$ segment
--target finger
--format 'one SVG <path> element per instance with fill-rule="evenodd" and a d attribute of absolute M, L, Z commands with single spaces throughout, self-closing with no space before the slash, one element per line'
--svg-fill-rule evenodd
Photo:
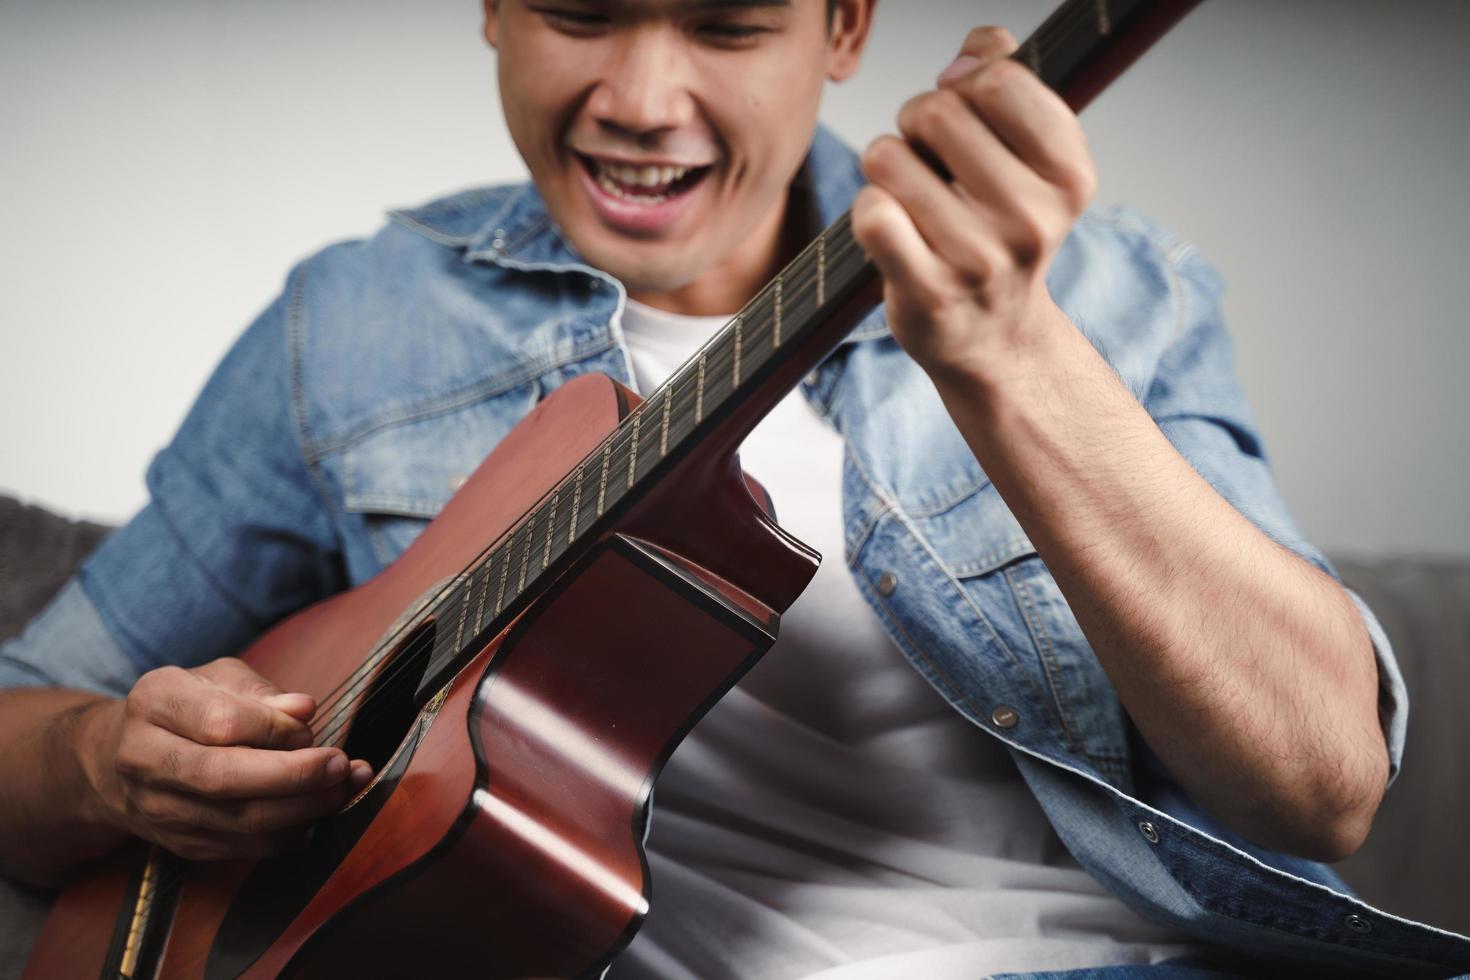
<path fill-rule="evenodd" d="M 1003 61 L 955 81 L 944 88 L 962 96 L 982 121 L 1021 164 L 1063 191 L 1068 201 L 1079 211 L 1091 197 L 1096 180 L 1085 134 L 1076 115 L 1057 94 L 1021 65 Z M 954 167 L 956 161 L 945 160 Z M 942 155 L 941 147 L 933 148 Z"/>
<path fill-rule="evenodd" d="M 239 695 L 259 701 L 293 716 L 302 721 L 309 721 L 315 711 L 316 700 L 306 693 L 284 691 L 238 658 L 221 658 L 199 668 L 198 672 L 220 686 Z"/>
<path fill-rule="evenodd" d="M 340 784 L 349 777 L 350 768 L 346 755 L 337 748 L 315 747 L 284 751 L 235 746 L 204 746 L 159 728 L 152 728 L 129 739 L 118 749 L 117 762 L 119 772 L 130 781 L 151 786 L 164 786 L 213 798 L 233 799 L 305 795 Z"/>
<path fill-rule="evenodd" d="M 962 44 L 960 53 L 955 60 L 940 73 L 938 80 L 942 83 L 968 74 L 985 65 L 1006 57 L 1018 47 L 1016 40 L 1010 32 L 1001 27 L 988 26 L 972 29 Z"/>
<path fill-rule="evenodd" d="M 943 163 L 955 180 L 979 200 L 1005 202 L 1017 194 L 1045 191 L 1045 180 L 1017 157 L 964 97 L 957 90 L 943 89 L 911 98 L 901 108 L 897 119 L 900 132 L 912 143 L 925 148 Z"/>
<path fill-rule="evenodd" d="M 223 657 L 210 662 L 196 669 L 196 673 L 205 677 L 213 683 L 244 696 L 260 699 L 284 693 L 282 689 L 237 658 Z"/>
<path fill-rule="evenodd" d="M 888 192 L 874 185 L 868 185 L 859 192 L 852 211 L 852 229 L 855 238 L 875 264 L 885 281 L 924 308 L 935 309 L 943 304 L 951 278 L 945 267 L 915 227 L 908 213 Z"/>
<path fill-rule="evenodd" d="M 958 93 L 945 89 L 912 99 L 899 111 L 899 128 L 910 140 L 931 149 L 955 179 L 952 187 L 916 171 L 907 159 L 896 159 L 887 186 L 914 215 L 919 229 L 942 256 L 963 271 L 983 275 L 987 270 L 978 266 L 984 246 L 976 231 L 983 225 L 1000 237 L 1019 266 L 1030 265 L 1065 234 L 1074 217 L 1069 202 L 1051 185 L 1015 156 Z M 958 206 L 946 197 L 947 192 L 976 205 L 976 209 Z"/>
<path fill-rule="evenodd" d="M 145 675 L 129 697 L 129 710 L 137 711 L 152 724 L 203 745 L 244 745 L 265 748 L 303 747 L 311 744 L 312 735 L 308 726 L 300 719 L 256 700 L 231 691 L 193 672 L 172 668 L 164 668 Z"/>
<path fill-rule="evenodd" d="M 895 138 L 883 137 L 876 141 L 864 158 L 863 165 L 873 184 L 885 191 L 907 212 L 913 226 L 931 251 L 965 281 L 972 284 L 983 283 L 1003 267 L 1006 259 L 999 242 L 978 227 L 986 216 L 979 214 L 972 202 L 958 195 L 923 162 L 906 143 Z M 930 276 L 937 281 L 942 277 Z"/>

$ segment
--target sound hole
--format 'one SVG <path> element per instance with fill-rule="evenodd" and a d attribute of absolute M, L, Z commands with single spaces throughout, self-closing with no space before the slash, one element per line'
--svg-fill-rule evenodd
<path fill-rule="evenodd" d="M 367 760 L 376 772 L 381 771 L 400 746 L 416 720 L 419 708 L 413 696 L 431 657 L 436 629 L 435 621 L 431 619 L 417 626 L 395 649 L 378 671 L 363 701 L 359 704 L 344 747 L 350 758 Z"/>

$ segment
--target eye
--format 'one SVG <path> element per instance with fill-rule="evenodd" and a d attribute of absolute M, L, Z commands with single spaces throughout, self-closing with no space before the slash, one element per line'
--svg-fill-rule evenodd
<path fill-rule="evenodd" d="M 717 43 L 734 44 L 751 41 L 761 35 L 770 33 L 770 28 L 733 22 L 717 21 L 700 24 L 697 29 L 699 35 Z"/>
<path fill-rule="evenodd" d="M 532 9 L 546 20 L 549 25 L 564 33 L 582 36 L 591 36 L 603 31 L 610 25 L 610 19 L 607 15 L 572 9 L 551 7 L 533 7 Z"/>

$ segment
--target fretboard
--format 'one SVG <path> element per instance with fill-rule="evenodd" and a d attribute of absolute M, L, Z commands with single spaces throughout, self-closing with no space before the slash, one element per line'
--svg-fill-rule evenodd
<path fill-rule="evenodd" d="M 854 299 L 867 295 L 869 304 L 877 302 L 876 272 L 851 235 L 849 211 L 826 229 L 657 390 L 628 414 L 616 429 L 450 587 L 435 605 L 438 625 L 429 667 L 419 690 L 422 697 L 434 690 L 572 559 L 604 533 L 619 512 L 661 478 L 672 462 L 700 443 L 717 438 L 732 446 L 811 369 L 831 352 L 870 305 L 859 309 Z M 1049 17 L 1013 54 L 1078 110 L 1198 2 L 1194 0 L 1069 0 Z"/>

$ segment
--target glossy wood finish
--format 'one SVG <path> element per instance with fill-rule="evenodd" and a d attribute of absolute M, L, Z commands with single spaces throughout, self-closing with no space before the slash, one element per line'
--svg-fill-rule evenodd
<path fill-rule="evenodd" d="M 494 640 L 458 675 L 381 811 L 344 862 L 246 976 L 329 973 L 353 947 L 382 950 L 349 927 L 354 919 L 373 929 L 389 920 L 425 942 L 411 947 L 418 970 L 473 960 L 478 971 L 531 932 L 506 910 L 539 908 L 536 920 L 560 939 L 560 970 L 581 957 L 604 957 L 633 934 L 646 888 L 640 844 L 644 802 L 654 772 L 685 731 L 770 641 L 753 623 L 771 623 L 815 571 L 815 555 L 771 524 L 738 469 L 729 462 L 687 469 L 688 480 L 664 502 L 647 501 L 633 529 L 647 544 L 609 543 Z M 512 431 L 401 558 L 372 581 L 304 611 L 267 633 L 241 656 L 281 686 L 324 698 L 359 666 L 395 619 L 428 588 L 463 569 L 605 436 L 635 396 L 600 375 L 563 385 Z M 26 974 L 35 977 L 96 977 L 115 919 L 126 872 L 120 869 L 65 894 L 48 921 Z M 190 865 L 159 976 L 202 977 L 215 935 L 250 864 Z M 658 558 L 697 534 L 696 518 L 731 545 L 712 574 L 686 556 Z M 757 599 L 734 579 L 759 584 L 762 566 L 771 570 L 779 604 Z M 545 829 L 538 839 L 576 843 L 549 851 L 515 850 L 531 825 Z M 599 763 L 578 762 L 566 748 L 607 745 Z M 483 915 L 495 902 L 501 909 L 509 930 L 490 929 Z M 621 906 L 597 908 L 588 895 L 620 896 Z M 621 885 L 595 870 L 578 885 L 578 869 L 613 869 Z M 424 883 L 431 883 L 439 904 L 425 906 Z M 513 962 L 532 963 L 535 951 L 526 947 Z M 587 719 L 556 709 L 574 703 Z M 571 868 L 554 857 L 576 852 Z"/>
<path fill-rule="evenodd" d="M 324 884 L 245 973 L 246 977 L 464 973 L 487 976 L 592 974 L 628 940 L 641 920 L 650 888 L 640 846 L 651 780 L 678 740 L 769 643 L 779 615 L 809 582 L 818 556 L 776 526 L 743 477 L 734 452 L 747 434 L 881 299 L 877 274 L 867 262 L 839 283 L 818 279 L 829 300 L 812 329 L 766 362 L 752 386 L 708 417 L 707 431 L 655 484 L 629 503 L 595 545 L 457 673 L 397 783 L 378 787 L 383 806 Z M 608 436 L 637 396 L 607 379 L 589 375 L 562 386 L 510 433 L 400 560 L 370 582 L 286 620 L 250 648 L 243 657 L 280 686 L 324 698 L 364 662 L 391 624 L 430 587 L 460 573 Z M 1077 109 L 1086 103 L 1195 4 L 1193 0 L 1071 0 L 1018 52 Z M 126 855 L 61 896 L 43 931 L 25 975 L 36 978 L 98 976 L 128 884 Z M 240 863 L 190 867 L 158 975 L 201 977 L 233 897 L 252 866 Z"/>

